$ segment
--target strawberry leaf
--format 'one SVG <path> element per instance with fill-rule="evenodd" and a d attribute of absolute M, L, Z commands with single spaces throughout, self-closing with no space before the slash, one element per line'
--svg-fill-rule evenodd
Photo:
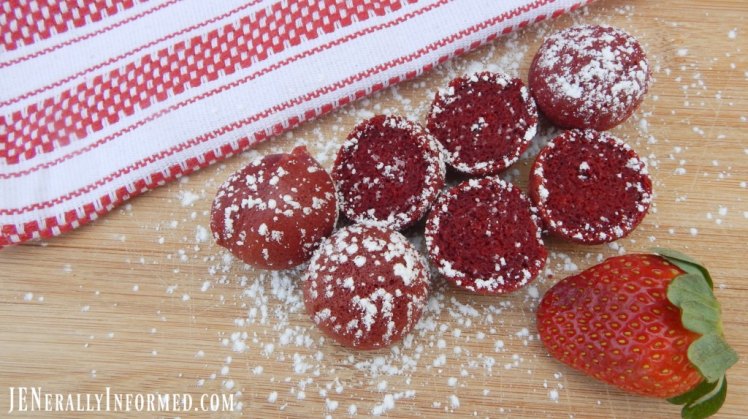
<path fill-rule="evenodd" d="M 676 277 L 667 288 L 667 297 L 673 304 L 681 309 L 681 320 L 685 328 L 702 335 L 717 333 L 722 334 L 722 328 L 719 304 L 702 276 L 698 274 L 687 273 Z"/>
<path fill-rule="evenodd" d="M 715 414 L 721 407 L 726 399 L 727 387 L 727 382 L 725 377 L 721 377 L 712 390 L 685 404 L 681 412 L 682 419 L 703 419 Z"/>
<path fill-rule="evenodd" d="M 682 417 L 688 419 L 700 419 L 708 417 L 716 413 L 723 404 L 726 397 L 727 385 L 726 377 L 722 377 L 714 382 L 703 381 L 696 387 L 690 391 L 679 396 L 668 399 L 668 402 L 678 405 L 684 405 L 681 412 Z"/>
<path fill-rule="evenodd" d="M 719 306 L 715 300 L 710 301 L 693 300 L 685 301 L 681 306 L 682 310 L 681 320 L 684 327 L 690 330 L 703 335 L 718 333 L 722 333 L 722 327 Z"/>
<path fill-rule="evenodd" d="M 713 292 L 713 283 L 710 275 L 706 268 L 688 256 L 672 250 L 659 248 L 653 251 L 686 272 L 671 280 L 667 290 L 667 299 L 681 310 L 681 322 L 685 328 L 701 335 L 689 347 L 687 353 L 689 361 L 697 368 L 705 380 L 692 390 L 682 395 L 669 399 L 671 403 L 683 405 L 682 417 L 688 419 L 700 419 L 716 414 L 726 398 L 727 384 L 724 372 L 738 361 L 738 355 L 724 339 L 720 306 Z"/>
<path fill-rule="evenodd" d="M 677 251 L 665 248 L 655 248 L 651 251 L 663 257 L 671 263 L 677 266 L 688 273 L 699 274 L 703 276 L 710 288 L 713 288 L 713 282 L 710 274 L 706 268 L 699 262 L 689 256 Z"/>
<path fill-rule="evenodd" d="M 709 393 L 717 386 L 718 382 L 719 381 L 711 382 L 703 380 L 700 384 L 693 389 L 681 395 L 667 399 L 668 402 L 677 405 L 685 405 L 691 401 L 696 400 Z"/>
<path fill-rule="evenodd" d="M 736 363 L 738 358 L 736 353 L 723 338 L 723 329 L 720 312 L 720 306 L 713 293 L 706 283 L 704 277 L 698 274 L 686 273 L 679 276 L 672 280 L 667 289 L 667 297 L 670 302 L 681 309 L 681 322 L 685 328 L 701 335 L 698 339 L 691 344 L 688 349 L 688 357 L 691 362 L 709 382 L 714 382 L 725 375 L 726 370 Z"/>
<path fill-rule="evenodd" d="M 736 363 L 738 359 L 738 355 L 727 343 L 721 335 L 711 334 L 703 336 L 692 343 L 687 350 L 689 360 L 694 364 L 708 381 L 715 381 L 724 376 L 726 370 Z"/>

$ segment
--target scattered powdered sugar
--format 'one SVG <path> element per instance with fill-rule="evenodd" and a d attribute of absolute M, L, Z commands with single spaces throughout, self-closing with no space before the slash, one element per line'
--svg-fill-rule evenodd
<path fill-rule="evenodd" d="M 456 409 L 460 407 L 460 402 L 458 397 L 454 394 L 453 394 L 449 396 L 449 400 L 451 409 Z"/>
<path fill-rule="evenodd" d="M 463 407 L 461 397 L 454 389 L 470 394 L 472 390 L 478 390 L 477 397 L 489 397 L 490 390 L 470 386 L 475 379 L 488 380 L 496 376 L 526 376 L 535 361 L 519 354 L 528 351 L 522 347 L 532 346 L 532 352 L 543 353 L 532 323 L 518 319 L 508 320 L 501 315 L 508 310 L 515 311 L 524 306 L 535 307 L 540 290 L 553 283 L 547 279 L 568 268 L 569 255 L 552 253 L 548 265 L 536 284 L 529 288 L 530 301 L 518 293 L 503 299 L 452 295 L 453 291 L 438 280 L 413 332 L 387 350 L 374 352 L 341 351 L 337 345 L 313 327 L 305 312 L 299 277 L 304 268 L 288 271 L 246 273 L 243 269 L 229 276 L 220 272 L 233 272 L 231 258 L 217 257 L 211 271 L 217 287 L 224 281 L 237 281 L 243 290 L 238 300 L 245 314 L 233 320 L 235 329 L 222 339 L 222 345 L 237 355 L 250 352 L 261 354 L 267 366 L 273 365 L 273 374 L 268 376 L 261 364 L 254 366 L 251 371 L 258 383 L 270 379 L 274 390 L 266 396 L 268 404 L 276 404 L 283 394 L 285 405 L 318 398 L 328 413 L 340 411 L 342 400 L 352 400 L 361 394 L 360 386 L 365 385 L 379 393 L 384 393 L 379 401 L 372 404 L 362 401 L 347 406 L 344 411 L 351 416 L 363 410 L 374 416 L 391 415 L 398 409 L 400 400 L 417 398 L 420 390 L 412 381 L 417 371 L 430 370 L 429 375 L 440 377 L 445 389 L 452 389 L 452 393 L 442 393 L 444 398 L 434 401 L 441 408 L 456 412 Z M 226 390 L 242 389 L 247 380 L 240 375 L 232 376 L 231 371 L 225 364 L 218 373 L 225 378 L 223 386 Z M 465 351 L 471 341 L 479 341 L 495 336 L 482 353 Z M 552 402 L 559 390 L 553 388 L 549 393 Z"/>
<path fill-rule="evenodd" d="M 207 242 L 210 238 L 210 234 L 207 228 L 204 227 L 200 225 L 199 224 L 196 228 L 196 234 L 195 239 L 196 243 L 200 243 Z"/>
<path fill-rule="evenodd" d="M 376 405 L 373 407 L 371 412 L 373 416 L 380 416 L 391 410 L 395 407 L 395 400 L 393 394 L 386 394 L 381 404 Z"/>
<path fill-rule="evenodd" d="M 200 195 L 197 194 L 190 191 L 185 190 L 180 193 L 180 201 L 182 206 L 185 207 L 192 206 L 197 200 L 201 198 Z"/>
<path fill-rule="evenodd" d="M 559 397 L 559 393 L 557 389 L 551 389 L 549 392 L 549 396 L 550 400 L 555 401 L 553 402 L 558 402 Z"/>

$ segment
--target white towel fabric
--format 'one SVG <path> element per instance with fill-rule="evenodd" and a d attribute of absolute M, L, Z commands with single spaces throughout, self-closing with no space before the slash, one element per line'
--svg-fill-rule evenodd
<path fill-rule="evenodd" d="M 591 0 L 89 0 L 20 0 L 0 5 L 0 246 L 61 234 L 97 218 L 130 198 L 241 151 L 294 126 L 399 81 L 413 78 L 440 62 L 474 48 L 512 30 L 578 8 Z"/>

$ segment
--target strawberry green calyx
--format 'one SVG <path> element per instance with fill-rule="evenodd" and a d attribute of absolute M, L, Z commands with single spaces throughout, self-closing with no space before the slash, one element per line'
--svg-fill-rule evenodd
<path fill-rule="evenodd" d="M 703 418 L 710 416 L 717 412 L 726 398 L 727 382 L 725 376 L 726 370 L 737 362 L 739 356 L 729 345 L 724 338 L 720 306 L 713 293 L 713 283 L 710 275 L 706 268 L 690 257 L 672 250 L 658 248 L 653 251 L 685 272 L 672 280 L 667 290 L 667 297 L 670 302 L 681 310 L 681 321 L 685 328 L 701 336 L 690 345 L 687 352 L 689 361 L 696 367 L 704 378 L 701 384 L 685 394 L 669 399 L 672 404 L 684 405 L 681 417 L 690 419 Z"/>
<path fill-rule="evenodd" d="M 684 419 L 698 419 L 708 417 L 716 413 L 720 409 L 726 398 L 727 386 L 726 378 L 723 376 L 718 381 L 714 382 L 703 381 L 694 389 L 680 396 L 668 399 L 669 402 L 678 405 L 684 405 L 681 414 Z"/>
<path fill-rule="evenodd" d="M 663 248 L 653 248 L 653 252 L 659 255 L 688 273 L 704 275 L 703 276 L 711 290 L 713 287 L 713 282 L 710 274 L 704 266 L 689 256 L 674 250 Z"/>

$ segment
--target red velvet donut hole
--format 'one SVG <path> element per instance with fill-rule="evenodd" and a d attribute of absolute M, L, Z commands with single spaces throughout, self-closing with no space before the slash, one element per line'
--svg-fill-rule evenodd
<path fill-rule="evenodd" d="M 516 187 L 497 178 L 470 179 L 449 189 L 439 198 L 427 220 L 425 238 L 431 262 L 447 280 L 458 287 L 480 294 L 500 294 L 512 292 L 526 285 L 535 278 L 545 265 L 547 254 L 534 211 L 528 198 Z"/>
<path fill-rule="evenodd" d="M 378 115 L 359 124 L 350 134 L 338 153 L 332 175 L 337 184 L 341 208 L 346 217 L 356 222 L 364 222 L 398 230 L 405 229 L 413 225 L 425 215 L 444 184 L 445 168 L 442 153 L 436 141 L 422 126 L 397 116 Z"/>
<path fill-rule="evenodd" d="M 504 170 L 517 161 L 522 153 L 527 149 L 537 130 L 538 115 L 535 104 L 522 80 L 498 73 L 482 72 L 468 77 L 462 77 L 452 80 L 445 91 L 437 92 L 429 113 L 427 127 L 447 151 L 447 163 L 459 172 L 472 175 L 496 174 Z"/>
<path fill-rule="evenodd" d="M 622 30 L 606 26 L 584 25 L 567 28 L 552 35 L 544 41 L 532 62 L 528 82 L 530 89 L 541 112 L 555 125 L 564 128 L 607 130 L 625 121 L 640 105 L 649 86 L 650 71 L 646 55 L 636 39 Z"/>
<path fill-rule="evenodd" d="M 213 203 L 210 226 L 216 242 L 246 263 L 257 268 L 279 270 L 291 268 L 309 260 L 320 241 L 331 233 L 336 223 L 338 211 L 334 185 L 330 176 L 309 154 L 304 146 L 295 148 L 290 154 L 268 155 L 249 164 L 231 175 L 219 189 Z"/>
<path fill-rule="evenodd" d="M 322 331 L 343 346 L 358 349 L 375 349 L 389 346 L 403 338 L 417 323 L 426 304 L 430 285 L 428 270 L 421 256 L 405 237 L 396 231 L 372 225 L 355 224 L 336 231 L 332 236 L 325 240 L 313 256 L 304 279 L 304 296 L 307 312 Z"/>
<path fill-rule="evenodd" d="M 530 181 L 530 196 L 546 228 L 555 235 L 567 240 L 584 244 L 597 244 L 609 242 L 625 237 L 638 226 L 647 214 L 652 198 L 652 185 L 645 164 L 630 146 L 609 134 L 592 130 L 571 130 L 563 133 L 551 141 L 539 154 L 531 170 Z"/>

